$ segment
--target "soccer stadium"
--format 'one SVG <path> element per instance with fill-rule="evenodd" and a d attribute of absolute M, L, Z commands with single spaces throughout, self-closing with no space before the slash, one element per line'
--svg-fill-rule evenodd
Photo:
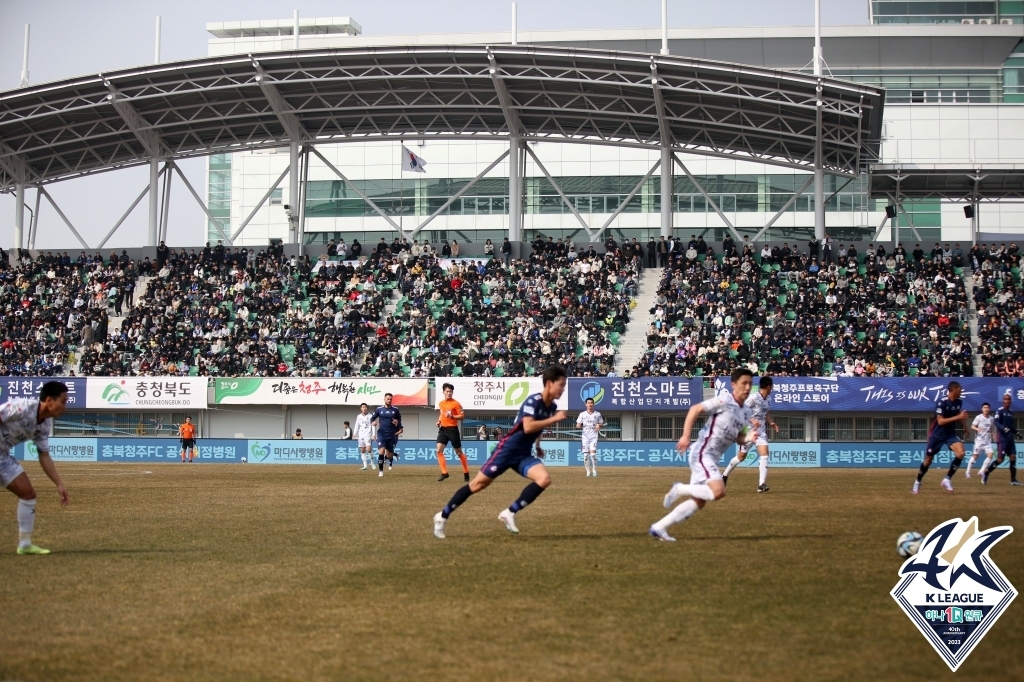
<path fill-rule="evenodd" d="M 155 59 L 82 74 L 69 53 L 60 80 L 31 79 L 30 26 L 25 24 L 21 83 L 0 93 L 0 226 L 14 239 L 0 251 L 0 482 L 11 494 L 0 508 L 2 570 L 0 680 L 225 680 L 564 679 L 841 680 L 1024 679 L 1024 664 L 1007 644 L 1024 625 L 1016 588 L 1024 585 L 1024 487 L 1017 477 L 1015 401 L 1024 400 L 1024 2 L 866 1 L 861 24 L 822 24 L 819 0 L 780 3 L 801 25 L 749 26 L 722 2 L 720 26 L 689 25 L 685 3 L 651 0 L 661 25 L 574 29 L 543 22 L 541 3 L 502 4 L 504 30 L 398 33 L 359 24 L 359 1 L 329 17 L 283 8 L 261 19 L 216 6 L 157 19 Z M 116 191 L 118 221 L 85 227 L 89 189 L 100 181 Z M 205 42 L 206 51 L 162 60 L 171 26 Z M 187 241 L 175 228 L 184 212 L 196 217 Z M 7 37 L 21 41 L 22 20 L 9 14 Z"/>

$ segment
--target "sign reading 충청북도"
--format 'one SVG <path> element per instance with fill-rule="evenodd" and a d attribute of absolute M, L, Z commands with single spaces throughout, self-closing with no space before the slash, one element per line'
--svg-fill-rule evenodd
<path fill-rule="evenodd" d="M 205 409 L 207 405 L 207 389 L 208 379 L 204 377 L 176 377 L 155 376 L 151 377 L 90 377 L 86 379 L 86 398 L 85 407 L 89 409 Z"/>

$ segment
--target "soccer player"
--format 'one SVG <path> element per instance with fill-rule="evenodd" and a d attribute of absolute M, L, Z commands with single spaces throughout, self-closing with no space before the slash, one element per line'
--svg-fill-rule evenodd
<path fill-rule="evenodd" d="M 689 409 L 676 450 L 681 453 L 688 452 L 691 475 L 689 486 L 676 482 L 664 498 L 664 506 L 669 509 L 682 496 L 690 497 L 650 527 L 649 534 L 662 541 L 675 541 L 666 531 L 670 526 L 688 519 L 705 506 L 707 502 L 725 497 L 726 487 L 716 462 L 733 442 L 741 445 L 751 438 L 748 427 L 751 417 L 751 410 L 745 403 L 750 394 L 753 374 L 748 368 L 737 368 L 731 373 L 732 391 L 721 391 L 716 397 L 693 406 Z M 702 413 L 710 416 L 692 446 L 690 435 L 697 419 Z"/>
<path fill-rule="evenodd" d="M 998 459 L 985 467 L 982 476 L 982 483 L 986 485 L 991 472 L 1002 463 L 1008 455 L 1010 461 L 1009 466 L 1011 481 L 1011 485 L 1021 485 L 1016 476 L 1016 462 L 1015 439 L 1019 435 L 1015 427 L 1015 420 L 1011 409 L 1012 397 L 1008 390 L 1003 396 L 1001 409 L 997 410 L 995 418 L 996 433 L 998 448 Z"/>
<path fill-rule="evenodd" d="M 186 451 L 188 454 L 188 462 L 192 462 L 195 456 L 196 445 L 195 440 L 195 427 L 190 417 L 186 417 L 185 423 L 179 425 L 179 436 L 181 443 L 181 461 L 186 463 Z"/>
<path fill-rule="evenodd" d="M 751 409 L 752 424 L 759 424 L 752 431 L 751 440 L 738 448 L 737 454 L 730 462 L 723 475 L 723 483 L 727 484 L 728 477 L 735 468 L 746 459 L 747 454 L 752 446 L 756 447 L 759 457 L 759 484 L 757 489 L 759 493 L 767 492 L 769 488 L 766 484 L 769 456 L 769 447 L 767 437 L 767 432 L 769 427 L 778 432 L 780 427 L 768 416 L 770 405 L 769 397 L 773 388 L 773 380 L 769 377 L 762 377 L 759 381 L 758 390 L 751 393 L 745 403 L 746 407 Z"/>
<path fill-rule="evenodd" d="M 461 444 L 461 421 L 465 418 L 465 414 L 460 403 L 453 398 L 454 386 L 448 382 L 442 386 L 444 397 L 439 404 L 440 416 L 436 423 L 439 429 L 437 437 L 436 452 L 441 471 L 438 481 L 443 481 L 449 478 L 444 451 L 446 447 L 450 442 L 461 463 L 465 482 L 469 482 L 469 468 L 468 461 Z"/>
<path fill-rule="evenodd" d="M 369 469 L 373 471 L 372 448 L 374 437 L 374 432 L 372 424 L 372 416 L 368 410 L 368 406 L 365 402 L 360 404 L 360 413 L 356 418 L 355 423 L 355 427 L 353 436 L 357 439 L 357 444 L 362 462 L 361 470 Z"/>
<path fill-rule="evenodd" d="M 975 441 L 971 457 L 965 471 L 965 478 L 971 478 L 971 469 L 977 460 L 980 452 L 985 452 L 986 457 L 980 469 L 983 474 L 993 459 L 992 430 L 994 421 L 991 412 L 991 406 L 988 402 L 982 404 L 982 413 L 976 416 L 970 427 L 976 432 Z"/>
<path fill-rule="evenodd" d="M 64 382 L 48 381 L 41 388 L 38 399 L 15 398 L 0 406 L 0 483 L 18 498 L 17 519 L 19 530 L 18 555 L 45 555 L 51 552 L 32 544 L 31 539 L 35 520 L 36 492 L 20 463 L 11 456 L 11 449 L 18 444 L 32 440 L 37 449 L 39 464 L 57 489 L 62 507 L 69 503 L 69 495 L 49 454 L 48 439 L 52 426 L 52 419 L 61 417 L 66 407 L 68 390 Z"/>
<path fill-rule="evenodd" d="M 600 427 L 605 423 L 602 414 L 594 409 L 595 405 L 592 397 L 585 400 L 586 411 L 579 414 L 576 423 L 577 428 L 581 428 L 581 447 L 587 476 L 597 476 L 596 459 L 599 431 Z"/>
<path fill-rule="evenodd" d="M 513 469 L 523 477 L 530 479 L 531 483 L 526 486 L 511 506 L 501 512 L 498 518 L 512 534 L 519 532 L 515 522 L 515 514 L 533 502 L 551 484 L 550 476 L 541 460 L 545 454 L 539 444 L 543 430 L 567 418 L 566 412 L 557 409 L 556 400 L 560 398 L 566 387 L 566 372 L 561 366 L 549 366 L 542 375 L 543 387 L 541 392 L 529 396 L 521 406 L 511 430 L 497 445 L 490 457 L 472 481 L 459 489 L 444 508 L 433 517 L 434 536 L 441 539 L 445 538 L 445 527 L 450 514 L 467 501 L 470 496 L 488 487 L 496 478 L 509 469 Z M 536 456 L 532 453 L 536 443 Z"/>
<path fill-rule="evenodd" d="M 965 451 L 962 441 L 956 434 L 955 422 L 967 420 L 968 413 L 964 410 L 960 399 L 961 385 L 955 380 L 948 384 L 946 397 L 941 399 L 936 403 L 935 418 L 931 426 L 922 464 L 912 489 L 912 494 L 918 494 L 922 478 L 927 472 L 935 455 L 946 445 L 953 452 L 954 458 L 947 475 L 941 482 L 943 489 L 953 493 L 952 478 L 961 464 Z"/>
<path fill-rule="evenodd" d="M 402 418 L 399 410 L 392 406 L 393 394 L 387 392 L 384 397 L 384 405 L 376 408 L 371 417 L 371 423 L 375 425 L 377 430 L 378 460 L 378 477 L 383 477 L 385 461 L 386 459 L 389 472 L 393 467 L 398 438 L 403 432 Z"/>

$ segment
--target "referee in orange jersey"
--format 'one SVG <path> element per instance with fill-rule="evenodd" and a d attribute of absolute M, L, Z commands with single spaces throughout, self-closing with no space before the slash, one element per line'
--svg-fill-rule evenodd
<path fill-rule="evenodd" d="M 195 455 L 196 444 L 195 439 L 195 427 L 190 417 L 186 417 L 185 423 L 179 426 L 179 436 L 181 440 L 181 458 L 182 462 L 186 462 L 186 450 L 188 453 L 188 461 L 192 462 Z"/>
<path fill-rule="evenodd" d="M 446 446 L 450 443 L 461 461 L 465 481 L 469 482 L 469 465 L 461 443 L 461 421 L 466 417 L 460 403 L 453 399 L 454 387 L 451 383 L 446 383 L 442 386 L 444 398 L 439 404 L 440 415 L 437 424 L 439 428 L 437 439 L 437 456 L 441 472 L 438 481 L 443 481 L 449 478 L 444 452 Z"/>

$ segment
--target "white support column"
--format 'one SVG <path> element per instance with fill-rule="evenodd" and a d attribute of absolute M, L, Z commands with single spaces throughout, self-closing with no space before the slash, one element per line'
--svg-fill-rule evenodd
<path fill-rule="evenodd" d="M 165 173 L 162 202 L 161 221 L 158 238 L 158 242 L 164 242 L 167 237 L 169 218 L 170 203 L 173 174 L 165 165 Z"/>
<path fill-rule="evenodd" d="M 668 45 L 668 0 L 662 0 L 662 42 L 660 54 L 665 55 L 669 55 L 670 53 Z M 663 169 L 667 166 L 663 157 L 662 164 Z"/>
<path fill-rule="evenodd" d="M 299 14 L 299 10 L 295 9 L 293 15 L 293 49 L 298 50 L 299 48 L 299 37 L 300 29 Z"/>
<path fill-rule="evenodd" d="M 661 236 L 668 238 L 673 235 L 674 191 L 672 149 L 665 144 L 661 149 L 661 219 L 660 232 Z"/>
<path fill-rule="evenodd" d="M 39 215 L 42 195 L 41 186 L 36 186 L 36 195 L 33 213 L 30 223 L 28 246 L 29 250 L 34 250 L 38 231 Z"/>
<path fill-rule="evenodd" d="M 297 139 L 293 138 L 289 144 L 289 243 L 295 243 L 297 240 L 297 226 L 299 215 L 299 181 L 300 177 L 299 160 L 299 143 Z"/>
<path fill-rule="evenodd" d="M 517 34 L 517 3 L 513 1 L 512 6 L 512 18 L 511 31 L 511 45 L 518 45 Z"/>
<path fill-rule="evenodd" d="M 820 0 L 815 0 L 815 40 L 813 56 L 813 74 L 818 77 L 815 134 L 814 171 L 815 237 L 820 240 L 824 238 L 825 228 L 824 174 L 823 169 L 822 134 L 822 104 L 821 100 L 823 88 L 821 81 L 823 57 L 821 43 Z"/>
<path fill-rule="evenodd" d="M 522 144 L 520 136 L 513 134 L 510 138 L 509 173 L 509 240 L 513 242 L 522 241 L 522 188 L 521 183 L 522 171 L 520 167 L 520 149 Z"/>
<path fill-rule="evenodd" d="M 30 24 L 26 24 L 24 30 L 23 63 L 20 82 L 20 87 L 27 87 L 29 84 L 29 56 L 30 34 Z"/>
<path fill-rule="evenodd" d="M 24 243 L 25 197 L 25 183 L 17 183 L 15 191 L 15 199 L 16 203 L 15 210 L 14 237 L 14 248 L 17 249 L 23 248 Z"/>
<path fill-rule="evenodd" d="M 299 190 L 299 204 L 297 228 L 297 241 L 299 245 L 299 253 L 300 257 L 304 254 L 305 234 L 305 214 L 306 196 L 308 184 L 309 166 L 310 155 L 308 146 L 304 146 L 302 152 L 302 173 L 301 184 Z"/>
<path fill-rule="evenodd" d="M 149 224 L 147 245 L 155 247 L 157 244 L 159 229 L 159 191 L 158 187 L 159 177 L 159 159 L 153 158 L 150 163 L 150 184 L 149 207 Z"/>
<path fill-rule="evenodd" d="M 155 26 L 155 52 L 154 63 L 159 64 L 161 61 L 161 17 L 157 15 Z"/>

